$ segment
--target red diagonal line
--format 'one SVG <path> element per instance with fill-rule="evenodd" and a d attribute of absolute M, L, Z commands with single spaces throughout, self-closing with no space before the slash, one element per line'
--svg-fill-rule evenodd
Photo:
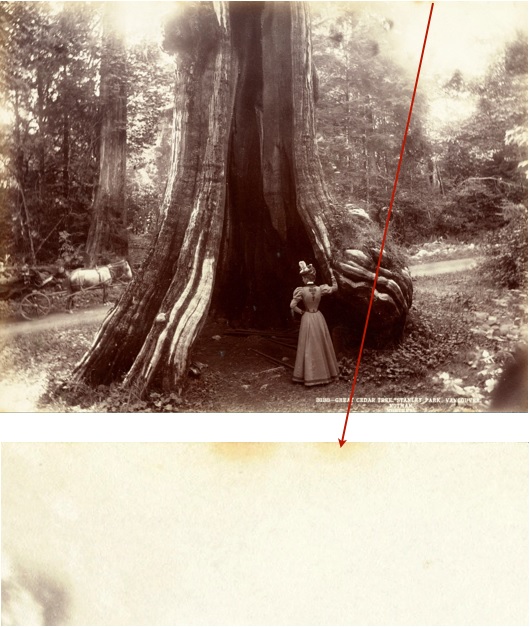
<path fill-rule="evenodd" d="M 383 235 L 378 261 L 375 272 L 375 276 L 373 284 L 362 338 L 358 357 L 350 396 L 341 440 L 338 441 L 344 443 L 348 420 L 354 395 L 356 385 L 368 326 L 378 278 L 385 244 L 392 212 L 393 205 L 395 196 L 410 123 L 423 59 L 432 15 L 435 3 L 431 3 L 430 11 L 423 44 L 410 106 L 399 158 L 396 174 Z"/>

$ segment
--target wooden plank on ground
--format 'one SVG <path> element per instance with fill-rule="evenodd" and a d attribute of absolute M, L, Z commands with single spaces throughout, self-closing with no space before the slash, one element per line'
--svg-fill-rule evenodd
<path fill-rule="evenodd" d="M 290 364 L 289 362 L 285 362 L 278 359 L 272 356 L 257 350 L 251 348 L 252 351 L 264 357 L 270 361 L 276 363 L 294 370 L 294 365 Z"/>

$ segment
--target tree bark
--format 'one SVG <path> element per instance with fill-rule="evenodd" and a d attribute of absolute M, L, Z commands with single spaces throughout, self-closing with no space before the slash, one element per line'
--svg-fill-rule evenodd
<path fill-rule="evenodd" d="M 314 87 L 308 14 L 304 3 L 294 2 L 187 3 L 179 18 L 169 23 L 166 46 L 177 54 L 173 151 L 165 197 L 162 206 L 163 222 L 142 269 L 103 325 L 92 346 L 74 372 L 73 379 L 99 385 L 124 376 L 124 385 L 141 395 L 156 386 L 175 390 L 186 371 L 189 351 L 211 308 L 236 323 L 263 328 L 288 324 L 288 304 L 299 281 L 298 260 L 315 263 L 321 282 L 330 280 L 332 270 L 338 277 L 342 300 L 331 317 L 362 328 L 373 281 L 382 233 L 365 217 L 353 216 L 334 204 L 326 190 L 316 145 L 314 122 Z M 391 338 L 402 328 L 413 292 L 409 273 L 390 251 L 384 257 L 372 314 L 375 322 L 370 328 Z"/>
<path fill-rule="evenodd" d="M 221 2 L 217 15 L 211 3 L 188 3 L 179 24 L 175 25 L 166 45 L 178 52 L 173 129 L 173 148 L 166 191 L 162 206 L 162 224 L 141 269 L 124 294 L 118 305 L 105 320 L 90 350 L 76 368 L 73 379 L 106 384 L 127 372 L 126 384 L 142 393 L 154 382 L 167 388 L 175 385 L 185 369 L 187 353 L 207 314 L 214 279 L 224 214 L 226 186 L 226 169 L 235 69 L 231 46 L 227 4 Z"/>
<path fill-rule="evenodd" d="M 17 181 L 21 199 L 22 214 L 23 216 L 21 221 L 23 230 L 27 237 L 28 243 L 31 262 L 32 266 L 36 265 L 36 258 L 31 225 L 29 213 L 27 205 L 26 198 L 23 186 L 21 182 Z"/>
<path fill-rule="evenodd" d="M 101 129 L 98 185 L 93 205 L 92 216 L 86 246 L 86 265 L 93 266 L 110 254 L 125 258 L 128 252 L 127 231 L 127 220 L 125 200 L 126 146 L 126 54 L 123 40 L 113 29 L 113 15 L 116 11 L 117 3 L 109 2 L 105 4 L 104 15 L 103 51 L 101 64 L 100 83 Z"/>

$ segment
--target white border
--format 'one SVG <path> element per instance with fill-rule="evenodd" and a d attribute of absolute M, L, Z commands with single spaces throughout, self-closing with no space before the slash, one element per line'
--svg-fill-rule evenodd
<path fill-rule="evenodd" d="M 270 413 L 232 414 L 215 413 L 203 414 L 89 414 L 4 414 L 0 431 L 3 442 L 159 442 L 163 441 L 184 442 L 338 442 L 342 434 L 346 415 L 343 411 L 335 413 L 301 414 Z M 345 439 L 349 442 L 530 442 L 530 425 L 527 414 L 507 413 L 370 413 L 352 412 L 349 417 Z"/>

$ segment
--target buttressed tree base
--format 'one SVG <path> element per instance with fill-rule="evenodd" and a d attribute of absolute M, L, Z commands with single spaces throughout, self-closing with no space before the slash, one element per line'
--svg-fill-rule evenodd
<path fill-rule="evenodd" d="M 100 330 L 92 346 L 73 373 L 73 380 L 98 385 L 124 378 L 124 384 L 142 394 L 152 387 L 174 390 L 186 370 L 189 351 L 211 309 L 231 321 L 258 328 L 274 327 L 287 322 L 292 291 L 299 284 L 298 259 L 314 262 L 320 282 L 329 281 L 334 271 L 339 284 L 335 318 L 351 329 L 363 326 L 372 287 L 382 234 L 362 212 L 355 214 L 335 205 L 326 190 L 315 139 L 314 110 L 317 80 L 312 61 L 309 17 L 304 3 L 253 2 L 187 3 L 178 15 L 166 24 L 165 47 L 177 57 L 172 156 L 163 206 L 163 222 L 142 268 Z M 370 334 L 389 339 L 401 334 L 412 299 L 412 280 L 402 260 L 390 250 L 384 255 L 371 316 Z"/>

